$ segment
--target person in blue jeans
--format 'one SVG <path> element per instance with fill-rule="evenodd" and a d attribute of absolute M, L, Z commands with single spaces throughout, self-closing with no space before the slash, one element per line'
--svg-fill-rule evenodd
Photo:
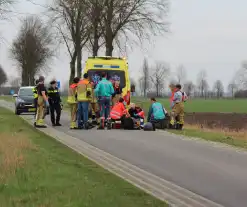
<path fill-rule="evenodd" d="M 106 79 L 106 73 L 103 72 L 102 75 L 102 80 L 98 83 L 94 92 L 97 97 L 98 97 L 98 101 L 100 108 L 100 116 L 101 122 L 100 120 L 101 125 L 100 125 L 99 129 L 104 129 L 104 122 L 109 118 L 110 114 L 110 110 L 111 98 L 114 93 L 114 89 L 112 83 Z"/>
<path fill-rule="evenodd" d="M 77 116 L 78 124 L 78 128 L 80 128 L 89 129 L 88 118 L 89 108 L 89 104 L 92 98 L 92 86 L 88 79 L 88 75 L 86 72 L 83 79 L 79 81 L 79 82 L 77 85 L 77 93 L 78 109 Z"/>

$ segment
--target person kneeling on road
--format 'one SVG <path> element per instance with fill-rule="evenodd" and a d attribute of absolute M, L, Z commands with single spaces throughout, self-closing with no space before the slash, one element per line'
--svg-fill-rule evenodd
<path fill-rule="evenodd" d="M 48 99 L 50 107 L 50 115 L 51 121 L 53 126 L 61 126 L 60 122 L 61 112 L 61 103 L 62 103 L 58 87 L 57 86 L 57 82 L 54 80 L 50 82 L 50 87 L 48 89 Z M 56 113 L 56 119 L 55 116 L 55 111 Z"/>
<path fill-rule="evenodd" d="M 145 117 L 144 112 L 140 106 L 138 104 L 137 106 L 133 103 L 131 103 L 131 106 L 129 110 L 128 111 L 129 115 L 130 113 L 130 117 L 131 117 L 135 120 L 136 124 L 138 122 L 140 127 L 143 128 L 144 122 Z"/>
<path fill-rule="evenodd" d="M 164 108 L 161 103 L 157 102 L 155 98 L 151 98 L 151 105 L 148 113 L 148 117 L 147 121 L 151 123 L 152 123 L 153 127 L 153 129 L 154 131 L 156 127 L 155 126 L 156 123 L 162 123 L 164 120 L 166 116 L 165 117 L 166 112 L 165 112 Z"/>
<path fill-rule="evenodd" d="M 121 128 L 123 128 L 124 122 L 124 118 L 125 120 L 126 115 L 129 116 L 128 112 L 124 105 L 124 100 L 123 98 L 119 98 L 119 100 L 113 107 L 110 112 L 110 119 L 111 117 L 112 121 L 116 121 L 120 120 L 121 122 Z"/>

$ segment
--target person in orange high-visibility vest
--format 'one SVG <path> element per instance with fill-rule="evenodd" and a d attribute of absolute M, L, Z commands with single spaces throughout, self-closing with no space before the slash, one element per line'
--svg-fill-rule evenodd
<path fill-rule="evenodd" d="M 77 85 L 80 80 L 80 79 L 81 78 L 75 77 L 72 84 L 69 87 L 68 94 L 68 98 L 67 102 L 70 107 L 71 112 L 71 116 L 70 129 L 77 129 L 76 119 L 77 117 L 76 112 L 77 114 Z"/>
<path fill-rule="evenodd" d="M 121 120 L 121 124 L 123 127 L 124 120 L 126 116 L 128 117 L 129 115 L 128 110 L 125 108 L 124 103 L 124 99 L 122 98 L 120 98 L 118 102 L 113 106 L 110 112 L 110 117 L 113 121 L 120 120 Z"/>

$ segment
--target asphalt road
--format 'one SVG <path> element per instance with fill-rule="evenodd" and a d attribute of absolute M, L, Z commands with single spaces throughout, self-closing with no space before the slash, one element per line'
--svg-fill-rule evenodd
<path fill-rule="evenodd" d="M 69 130 L 69 118 L 67 113 L 63 113 L 61 122 L 64 126 L 57 128 L 67 134 L 80 139 L 96 147 L 151 173 L 193 192 L 222 205 L 228 207 L 247 207 L 247 152 L 219 144 L 215 144 L 203 141 L 184 138 L 180 136 L 176 136 L 165 132 L 123 131 L 119 130 L 103 131 L 98 131 L 94 129 L 89 131 L 79 130 Z M 50 124 L 49 119 L 46 123 Z"/>
<path fill-rule="evenodd" d="M 69 123 L 68 116 L 64 114 L 61 122 L 64 126 L 59 128 L 64 132 L 80 139 L 90 144 L 115 156 L 139 167 L 160 177 L 215 202 L 227 207 L 247 207 L 247 152 L 218 144 L 211 143 L 198 140 L 193 140 L 174 135 L 164 132 L 125 131 L 118 130 L 104 131 L 91 130 L 89 131 L 74 130 L 72 131 L 68 129 Z"/>

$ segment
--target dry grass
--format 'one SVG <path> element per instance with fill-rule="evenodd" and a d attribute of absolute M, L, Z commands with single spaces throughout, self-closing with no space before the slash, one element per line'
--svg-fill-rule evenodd
<path fill-rule="evenodd" d="M 36 149 L 34 145 L 31 142 L 26 135 L 21 133 L 20 134 L 12 133 L 14 134 L 2 133 L 0 135 L 0 183 L 4 183 L 8 177 L 15 174 L 17 168 L 22 167 L 25 163 L 24 151 L 28 149 Z"/>
<path fill-rule="evenodd" d="M 235 139 L 246 141 L 247 141 L 247 130 L 242 130 L 236 131 L 225 128 L 209 128 L 211 129 L 201 126 L 203 125 L 193 125 L 185 124 L 184 128 L 187 129 L 197 130 L 202 132 L 217 133 L 224 135 L 225 137 L 229 137 Z"/>

